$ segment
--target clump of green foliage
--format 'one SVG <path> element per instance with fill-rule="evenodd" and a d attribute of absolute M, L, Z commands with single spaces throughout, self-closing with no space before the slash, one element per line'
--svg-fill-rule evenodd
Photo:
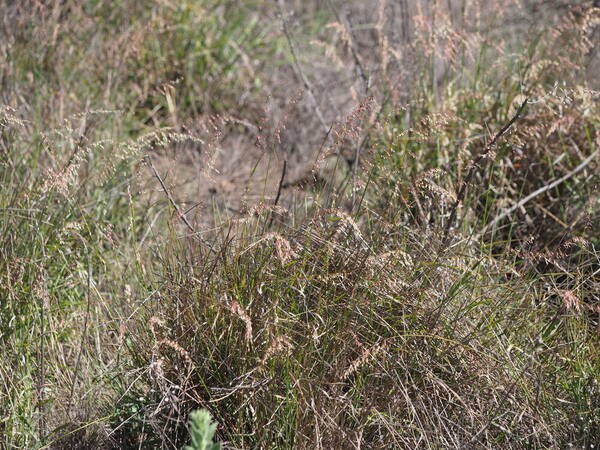
<path fill-rule="evenodd" d="M 206 409 L 193 411 L 190 415 L 190 424 L 191 446 L 186 446 L 186 450 L 221 450 L 221 444 L 213 442 L 217 424 L 213 422 L 210 414 Z"/>

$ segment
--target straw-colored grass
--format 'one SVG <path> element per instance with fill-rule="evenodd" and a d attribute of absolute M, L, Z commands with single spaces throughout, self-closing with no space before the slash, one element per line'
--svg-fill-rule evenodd
<path fill-rule="evenodd" d="M 600 11 L 592 2 L 449 1 L 251 2 L 223 1 L 0 1 L 0 79 L 2 83 L 0 115 L 0 448 L 181 448 L 190 442 L 189 413 L 200 408 L 194 435 L 199 443 L 211 417 L 218 423 L 213 438 L 227 448 L 593 448 L 600 440 L 600 361 L 599 94 L 595 77 Z"/>

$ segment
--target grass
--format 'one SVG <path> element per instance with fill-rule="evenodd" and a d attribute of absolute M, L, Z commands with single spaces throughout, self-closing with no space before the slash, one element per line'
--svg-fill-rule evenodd
<path fill-rule="evenodd" d="M 0 442 L 1 448 L 182 448 L 201 427 L 191 412 L 202 408 L 211 440 L 230 448 L 592 448 L 600 439 L 598 156 L 598 94 L 593 77 L 599 12 L 589 1 L 574 6 L 552 1 L 537 9 L 511 0 L 500 0 L 490 15 L 487 3 L 359 2 L 319 4 L 215 1 L 123 2 L 2 3 L 0 147 Z"/>

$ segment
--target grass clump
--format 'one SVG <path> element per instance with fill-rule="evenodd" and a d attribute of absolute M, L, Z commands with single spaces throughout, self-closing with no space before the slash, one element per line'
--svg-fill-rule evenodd
<path fill-rule="evenodd" d="M 590 448 L 600 440 L 599 266 L 598 190 L 599 96 L 585 70 L 593 65 L 599 12 L 592 2 L 536 8 L 511 0 L 499 0 L 492 15 L 488 3 L 358 2 L 316 4 L 252 2 L 127 2 L 64 2 L 51 6 L 30 2 L 31 9 L 5 1 L 3 28 L 3 106 L 0 112 L 0 341 L 0 440 L 6 448 L 182 448 L 217 448 L 565 448 Z"/>

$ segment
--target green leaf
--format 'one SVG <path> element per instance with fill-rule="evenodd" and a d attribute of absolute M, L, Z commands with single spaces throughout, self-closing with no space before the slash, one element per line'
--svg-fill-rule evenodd
<path fill-rule="evenodd" d="M 213 443 L 213 438 L 216 431 L 217 424 L 212 421 L 211 414 L 205 409 L 193 411 L 190 415 L 190 423 L 191 445 L 185 447 L 185 450 L 221 450 L 221 443 Z"/>

